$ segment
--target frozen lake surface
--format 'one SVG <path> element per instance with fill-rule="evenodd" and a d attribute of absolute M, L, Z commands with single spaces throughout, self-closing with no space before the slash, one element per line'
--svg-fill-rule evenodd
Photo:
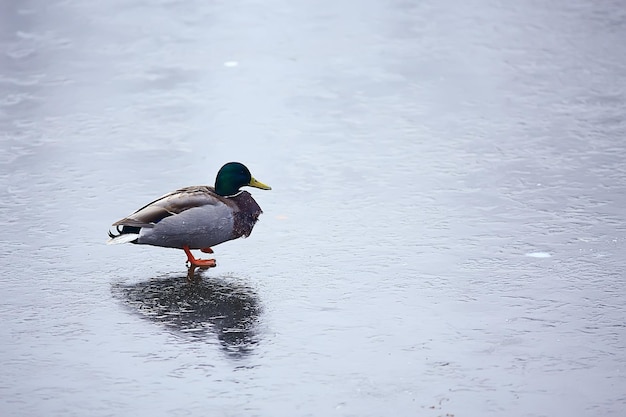
<path fill-rule="evenodd" d="M 1 240 L 0 415 L 8 416 L 622 416 L 626 407 L 626 53 L 626 9 L 621 1 L 454 1 L 174 1 L 22 0 L 0 4 L 0 214 Z M 200 282 L 187 283 L 183 251 L 131 245 L 105 246 L 108 225 L 164 193 L 185 185 L 212 184 L 219 166 L 232 159 L 243 162 L 273 191 L 250 190 L 265 212 L 249 239 L 229 242 L 215 248 L 218 267 L 202 273 Z"/>

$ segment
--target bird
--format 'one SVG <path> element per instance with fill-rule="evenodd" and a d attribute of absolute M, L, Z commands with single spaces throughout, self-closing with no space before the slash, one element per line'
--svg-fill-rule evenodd
<path fill-rule="evenodd" d="M 217 174 L 214 187 L 205 185 L 184 187 L 164 195 L 139 209 L 126 217 L 113 223 L 117 233 L 108 232 L 109 238 L 107 244 L 131 243 L 182 249 L 186 254 L 188 263 L 192 267 L 208 268 L 216 266 L 215 259 L 196 259 L 192 253 L 191 249 L 199 249 L 205 253 L 213 253 L 212 246 L 235 239 L 249 236 L 262 211 L 249 192 L 239 189 L 245 186 L 271 191 L 271 187 L 255 179 L 246 166 L 239 162 L 228 162 L 220 168 Z"/>

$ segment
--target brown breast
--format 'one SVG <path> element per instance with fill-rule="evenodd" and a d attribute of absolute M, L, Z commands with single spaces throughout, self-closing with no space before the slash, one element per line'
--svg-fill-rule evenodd
<path fill-rule="evenodd" d="M 261 208 L 247 191 L 243 191 L 235 196 L 227 198 L 237 207 L 234 213 L 234 227 L 233 234 L 237 237 L 246 237 L 250 235 L 254 226 L 262 212 Z"/>

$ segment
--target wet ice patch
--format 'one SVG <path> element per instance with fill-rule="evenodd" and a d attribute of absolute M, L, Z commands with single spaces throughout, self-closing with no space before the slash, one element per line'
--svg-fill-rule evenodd
<path fill-rule="evenodd" d="M 550 258 L 552 255 L 550 253 L 546 252 L 528 252 L 530 253 L 526 253 L 525 256 L 533 258 Z"/>

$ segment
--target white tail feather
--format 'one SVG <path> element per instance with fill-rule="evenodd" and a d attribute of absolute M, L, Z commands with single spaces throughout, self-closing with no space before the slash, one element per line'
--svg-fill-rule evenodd
<path fill-rule="evenodd" d="M 106 243 L 110 245 L 113 244 L 118 244 L 127 243 L 131 242 L 135 240 L 139 237 L 139 234 L 135 233 L 126 233 L 109 239 Z"/>

